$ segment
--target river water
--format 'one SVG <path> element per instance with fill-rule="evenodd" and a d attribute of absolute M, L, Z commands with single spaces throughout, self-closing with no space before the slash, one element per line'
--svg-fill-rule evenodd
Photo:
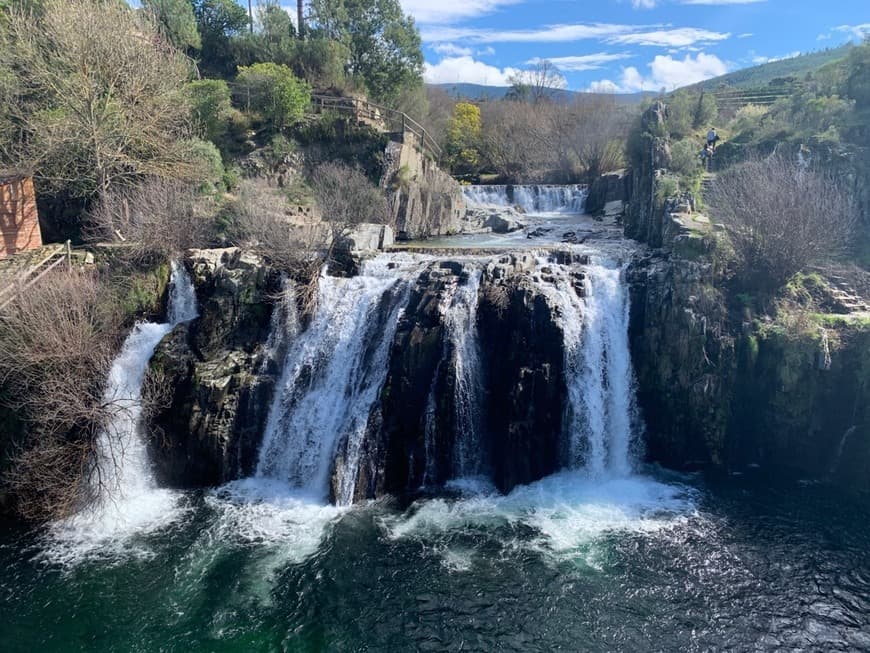
<path fill-rule="evenodd" d="M 4 616 L 0 651 L 21 651 L 660 651 L 757 650 L 847 651 L 870 650 L 870 514 L 864 501 L 844 497 L 822 486 L 736 477 L 714 480 L 647 471 L 647 475 L 603 485 L 568 475 L 555 476 L 501 498 L 482 490 L 462 496 L 421 499 L 406 508 L 381 502 L 344 509 L 309 504 L 280 488 L 240 487 L 179 497 L 182 517 L 160 529 L 78 558 L 40 534 L 6 530 L 0 539 L 0 607 Z M 259 506 L 239 498 L 258 494 L 272 498 Z"/>

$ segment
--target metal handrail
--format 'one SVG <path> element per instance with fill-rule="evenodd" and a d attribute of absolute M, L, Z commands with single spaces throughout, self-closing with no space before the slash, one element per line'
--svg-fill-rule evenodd
<path fill-rule="evenodd" d="M 385 115 L 397 119 L 401 119 L 402 133 L 409 132 L 420 139 L 422 149 L 429 149 L 436 160 L 441 158 L 442 150 L 435 140 L 422 125 L 405 113 L 370 101 L 357 98 L 314 94 L 311 98 L 313 104 L 317 104 L 322 109 L 335 109 L 343 111 L 350 111 L 357 115 L 361 113 L 367 114 L 370 119 L 378 119 Z"/>

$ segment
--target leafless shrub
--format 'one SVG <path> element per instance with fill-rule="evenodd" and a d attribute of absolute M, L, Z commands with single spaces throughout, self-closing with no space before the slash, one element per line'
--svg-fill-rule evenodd
<path fill-rule="evenodd" d="M 372 184 L 361 170 L 349 166 L 340 162 L 327 162 L 316 167 L 311 175 L 311 184 L 317 204 L 325 221 L 332 225 L 334 234 L 345 231 L 357 223 L 384 223 L 387 215 L 386 199 L 382 191 Z"/>
<path fill-rule="evenodd" d="M 619 106 L 613 96 L 605 95 L 591 95 L 587 97 L 580 97 L 569 107 L 567 124 L 563 137 L 589 179 L 593 179 L 606 172 L 620 168 L 624 163 L 624 146 L 629 128 L 629 120 L 627 112 Z"/>
<path fill-rule="evenodd" d="M 781 155 L 773 155 L 765 159 L 751 160 L 719 174 L 712 187 L 709 202 L 712 215 L 727 226 L 745 281 L 762 288 L 778 288 L 792 276 L 812 262 L 834 257 L 847 247 L 852 236 L 857 214 L 855 199 L 831 173 L 807 167 L 797 160 Z"/>
<path fill-rule="evenodd" d="M 132 187 L 113 187 L 100 197 L 89 217 L 85 235 L 91 240 L 98 242 L 123 242 L 129 245 L 132 257 L 142 259 L 157 255 L 167 260 L 190 248 L 201 246 L 208 241 L 210 228 L 208 219 L 197 204 L 197 193 L 193 186 L 182 181 L 151 178 Z"/>
<path fill-rule="evenodd" d="M 229 227 L 230 240 L 236 245 L 244 249 L 256 252 L 284 271 L 297 281 L 297 288 L 302 297 L 301 304 L 306 307 L 314 301 L 317 280 L 331 242 L 331 232 L 313 215 L 305 215 L 293 211 L 281 191 L 268 185 L 263 179 L 247 179 L 240 184 L 238 198 L 232 208 L 232 223 Z"/>
<path fill-rule="evenodd" d="M 7 481 L 19 500 L 19 509 L 26 517 L 37 519 L 67 516 L 93 496 L 91 477 L 100 471 L 95 467 L 97 438 L 110 422 L 113 412 L 103 397 L 104 384 L 115 355 L 120 336 L 121 318 L 115 303 L 95 276 L 74 271 L 54 273 L 19 297 L 0 314 L 0 382 L 4 387 L 11 407 L 21 414 L 27 425 L 27 435 L 8 473 Z"/>
<path fill-rule="evenodd" d="M 483 154 L 493 169 L 504 177 L 519 183 L 540 180 L 553 165 L 552 153 L 547 146 L 547 123 L 541 118 L 543 105 L 535 105 L 524 102 L 505 101 L 490 103 L 482 107 L 482 132 L 481 137 Z"/>
<path fill-rule="evenodd" d="M 482 154 L 496 172 L 518 183 L 540 181 L 553 177 L 566 179 L 584 175 L 592 179 L 604 172 L 622 167 L 624 153 L 623 145 L 629 128 L 626 112 L 618 106 L 614 98 L 600 94 L 580 97 L 570 105 L 556 102 L 539 102 L 499 101 L 482 105 Z"/>

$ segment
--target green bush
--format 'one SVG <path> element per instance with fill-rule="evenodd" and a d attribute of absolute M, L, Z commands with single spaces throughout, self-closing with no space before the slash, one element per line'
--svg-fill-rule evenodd
<path fill-rule="evenodd" d="M 671 164 L 670 169 L 673 173 L 685 177 L 695 176 L 700 170 L 701 165 L 700 160 L 700 146 L 691 139 L 685 139 L 674 143 L 671 147 Z"/>
<path fill-rule="evenodd" d="M 191 139 L 183 144 L 187 154 L 187 158 L 193 165 L 195 169 L 200 192 L 209 193 L 214 192 L 224 186 L 223 181 L 225 172 L 220 152 L 212 142 L 196 139 Z"/>
<path fill-rule="evenodd" d="M 288 66 L 271 63 L 258 63 L 245 67 L 240 67 L 237 79 L 241 100 L 247 108 L 257 113 L 262 120 L 274 131 L 280 131 L 295 124 L 301 120 L 310 101 L 310 88 L 307 83 L 297 78 Z"/>
<path fill-rule="evenodd" d="M 332 88 L 342 90 L 348 86 L 348 79 L 345 74 L 344 66 L 349 56 L 349 50 L 341 42 L 315 38 L 296 43 L 292 66 L 296 75 L 304 79 L 317 88 L 326 89 Z"/>
<path fill-rule="evenodd" d="M 227 131 L 228 123 L 232 110 L 229 86 L 224 80 L 204 79 L 188 83 L 185 88 L 187 97 L 191 107 L 192 116 L 196 122 L 204 138 L 216 143 L 223 139 Z"/>
<path fill-rule="evenodd" d="M 661 205 L 662 204 L 669 199 L 677 196 L 680 189 L 679 180 L 675 177 L 668 175 L 660 177 L 656 182 L 655 189 L 655 196 L 657 204 Z"/>

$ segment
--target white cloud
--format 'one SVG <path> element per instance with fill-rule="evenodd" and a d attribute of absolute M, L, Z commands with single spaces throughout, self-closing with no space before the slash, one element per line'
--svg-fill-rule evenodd
<path fill-rule="evenodd" d="M 727 73 L 728 66 L 716 56 L 699 52 L 695 57 L 688 55 L 682 60 L 662 55 L 656 56 L 648 66 L 651 74 L 645 76 L 635 67 L 627 67 L 623 69 L 620 83 L 605 79 L 595 82 L 590 86 L 590 90 L 608 89 L 609 92 L 618 92 L 657 91 L 661 89 L 670 90 L 695 83 Z"/>
<path fill-rule="evenodd" d="M 601 80 L 592 83 L 588 88 L 588 91 L 594 93 L 616 93 L 621 92 L 620 87 L 615 83 L 609 80 Z"/>
<path fill-rule="evenodd" d="M 833 28 L 831 32 L 843 33 L 849 35 L 852 39 L 860 40 L 870 35 L 870 23 L 863 23 L 865 24 L 851 25 L 843 25 Z M 831 34 L 827 36 L 830 38 Z"/>
<path fill-rule="evenodd" d="M 637 8 L 650 9 L 656 7 L 656 0 L 632 0 L 632 7 Z"/>
<path fill-rule="evenodd" d="M 563 71 L 576 72 L 594 70 L 601 68 L 606 64 L 615 61 L 630 58 L 632 55 L 625 53 L 620 53 L 612 54 L 600 52 L 592 54 L 560 57 L 555 57 L 546 59 L 557 68 Z M 533 65 L 540 62 L 541 58 L 534 58 L 525 63 Z"/>
<path fill-rule="evenodd" d="M 695 28 L 676 28 L 672 29 L 650 31 L 612 36 L 606 39 L 608 43 L 664 47 L 684 47 L 691 46 L 697 43 L 711 43 L 725 40 L 729 38 L 730 34 Z"/>
<path fill-rule="evenodd" d="M 433 46 L 433 50 L 438 53 L 445 56 L 469 56 L 473 54 L 472 48 L 460 46 L 452 43 L 438 43 Z"/>
<path fill-rule="evenodd" d="M 400 0 L 404 11 L 414 17 L 417 22 L 423 24 L 449 24 L 494 12 L 503 6 L 518 4 L 524 0 Z"/>
<path fill-rule="evenodd" d="M 801 55 L 801 51 L 795 51 L 786 55 L 770 57 L 760 56 L 755 56 L 751 59 L 753 64 L 758 65 L 780 61 L 797 57 Z"/>
<path fill-rule="evenodd" d="M 438 26 L 421 29 L 423 41 L 431 42 L 469 41 L 475 43 L 504 43 L 511 42 L 520 43 L 565 42 L 589 39 L 602 39 L 631 32 L 639 28 L 627 25 L 599 23 L 589 24 L 559 24 L 531 30 L 498 30 Z"/>
<path fill-rule="evenodd" d="M 425 63 L 423 75 L 425 82 L 435 84 L 458 83 L 469 83 L 493 86 L 510 86 L 509 78 L 521 72 L 514 68 L 500 68 L 486 64 L 470 56 L 446 57 L 436 64 Z"/>
<path fill-rule="evenodd" d="M 464 41 L 474 43 L 532 43 L 571 42 L 583 40 L 599 40 L 614 44 L 627 44 L 666 47 L 678 47 L 683 48 L 699 44 L 708 44 L 728 39 L 730 34 L 695 28 L 669 28 L 659 25 L 641 26 L 601 23 L 587 24 L 557 24 L 531 30 L 497 30 L 442 26 L 437 26 L 422 30 L 423 40 L 427 42 L 449 42 Z"/>

